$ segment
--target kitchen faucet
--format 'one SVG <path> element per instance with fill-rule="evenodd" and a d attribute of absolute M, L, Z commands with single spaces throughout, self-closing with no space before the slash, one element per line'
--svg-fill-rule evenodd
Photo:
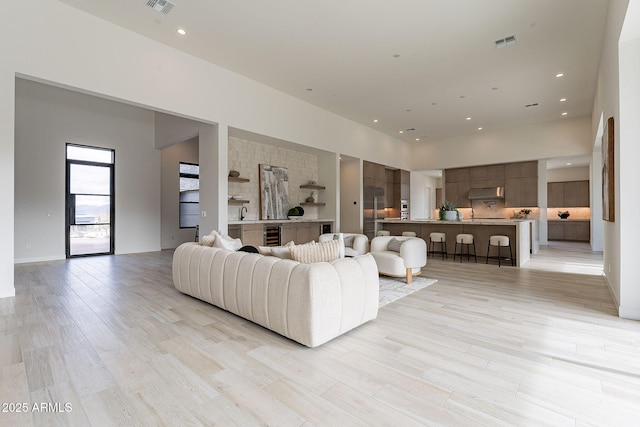
<path fill-rule="evenodd" d="M 243 206 L 240 211 L 240 220 L 244 220 L 245 216 L 244 213 L 247 212 L 247 208 Z"/>

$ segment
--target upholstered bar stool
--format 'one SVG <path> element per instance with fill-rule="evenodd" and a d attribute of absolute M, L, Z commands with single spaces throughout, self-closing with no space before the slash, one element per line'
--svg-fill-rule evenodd
<path fill-rule="evenodd" d="M 446 234 L 439 232 L 432 232 L 429 236 L 429 255 L 437 254 L 441 254 L 443 259 L 448 258 L 446 246 Z M 435 250 L 436 244 L 440 244 L 440 250 L 438 251 Z"/>
<path fill-rule="evenodd" d="M 402 236 L 413 237 L 417 237 L 417 233 L 412 231 L 403 231 L 402 234 Z"/>
<path fill-rule="evenodd" d="M 384 230 L 380 230 L 376 232 L 376 237 L 381 236 L 390 236 L 390 231 Z"/>
<path fill-rule="evenodd" d="M 461 263 L 464 255 L 464 249 L 466 246 L 466 253 L 468 262 L 470 259 L 470 248 L 473 247 L 474 253 L 474 259 L 477 264 L 477 259 L 475 243 L 474 236 L 471 234 L 457 234 L 456 239 L 456 244 L 454 250 L 454 261 L 457 254 L 460 256 L 460 261 Z M 460 245 L 460 252 L 458 252 L 458 245 Z"/>
<path fill-rule="evenodd" d="M 512 250 L 510 243 L 509 237 L 502 235 L 494 235 L 490 236 L 488 245 L 487 250 L 487 255 L 486 264 L 488 264 L 489 258 L 493 259 L 497 259 L 499 267 L 501 266 L 501 261 L 511 261 L 513 267 L 515 265 L 515 259 L 513 259 Z M 490 256 L 491 247 L 497 247 L 497 256 Z M 509 248 L 509 257 L 506 256 L 506 249 L 507 245 Z M 500 249 L 504 247 L 505 248 L 505 252 L 503 256 Z"/>

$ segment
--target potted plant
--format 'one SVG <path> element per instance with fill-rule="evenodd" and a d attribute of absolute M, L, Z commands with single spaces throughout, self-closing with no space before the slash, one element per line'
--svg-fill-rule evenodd
<path fill-rule="evenodd" d="M 459 219 L 459 214 L 457 210 L 457 206 L 455 202 L 446 201 L 439 207 L 439 214 L 440 220 L 454 221 Z"/>
<path fill-rule="evenodd" d="M 530 214 L 531 214 L 532 210 L 533 209 L 524 208 L 520 210 L 520 213 L 525 217 L 523 218 L 528 219 Z"/>

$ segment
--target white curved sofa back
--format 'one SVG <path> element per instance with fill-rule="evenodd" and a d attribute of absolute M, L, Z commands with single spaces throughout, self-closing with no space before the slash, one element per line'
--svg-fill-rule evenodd
<path fill-rule="evenodd" d="M 173 259 L 173 283 L 178 290 L 245 318 L 310 347 L 319 345 L 377 316 L 379 285 L 377 265 L 370 254 L 326 263 L 302 264 L 295 261 L 243 252 L 236 252 L 205 246 L 190 242 L 181 245 L 176 249 Z"/>

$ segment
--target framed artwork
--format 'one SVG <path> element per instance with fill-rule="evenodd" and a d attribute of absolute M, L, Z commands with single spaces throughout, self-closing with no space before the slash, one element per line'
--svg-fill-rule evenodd
<path fill-rule="evenodd" d="M 615 221 L 615 186 L 614 149 L 615 145 L 614 130 L 614 118 L 610 116 L 605 124 L 602 139 L 602 200 L 603 220 L 613 222 Z"/>
<path fill-rule="evenodd" d="M 261 219 L 265 220 L 270 219 L 288 219 L 287 215 L 289 208 L 288 168 L 259 164 L 260 209 Z"/>

